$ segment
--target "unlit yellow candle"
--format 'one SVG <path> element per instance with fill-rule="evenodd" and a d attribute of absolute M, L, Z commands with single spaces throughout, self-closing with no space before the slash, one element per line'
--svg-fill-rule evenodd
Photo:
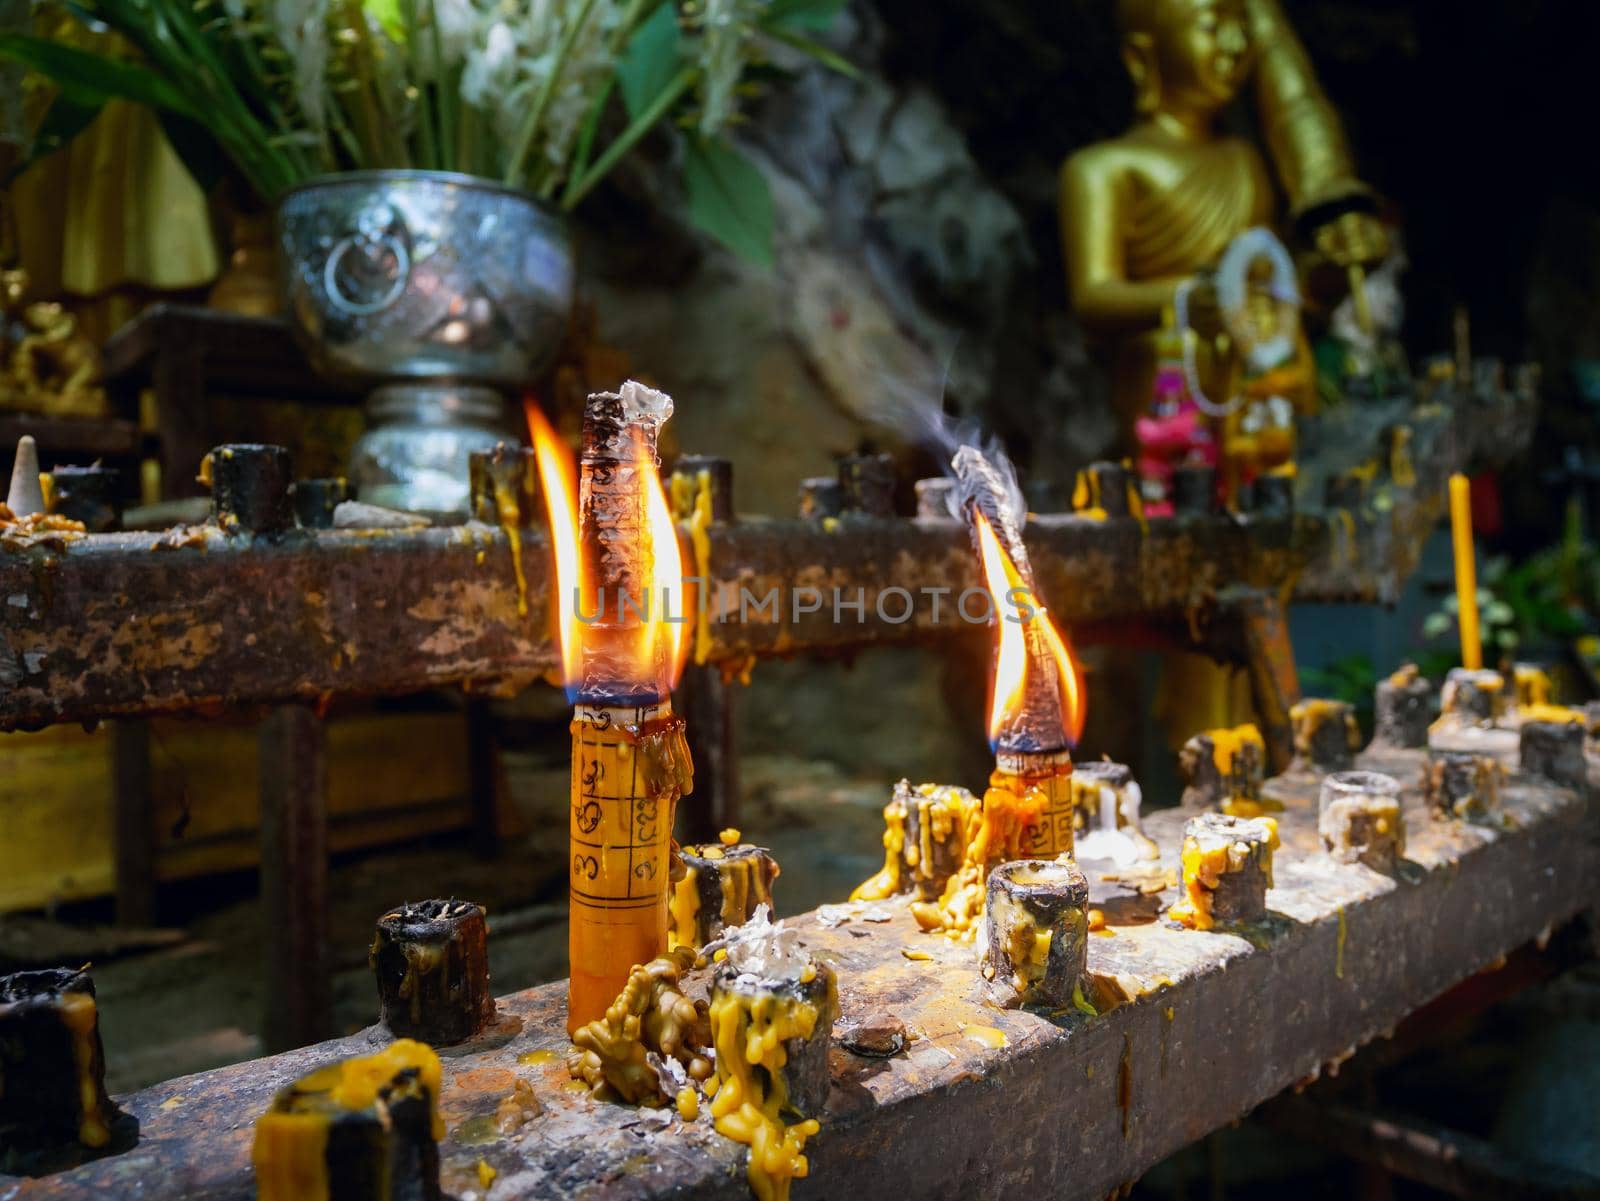
<path fill-rule="evenodd" d="M 1465 669 L 1478 670 L 1482 667 L 1473 538 L 1470 505 L 1470 487 L 1468 477 L 1458 472 L 1450 477 L 1449 489 L 1462 664 Z"/>

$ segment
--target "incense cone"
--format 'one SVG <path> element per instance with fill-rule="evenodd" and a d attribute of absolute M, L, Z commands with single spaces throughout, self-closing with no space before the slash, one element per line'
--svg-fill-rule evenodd
<path fill-rule="evenodd" d="M 43 513 L 45 509 L 36 443 L 32 435 L 23 435 L 18 441 L 6 504 L 16 518 L 20 518 Z"/>

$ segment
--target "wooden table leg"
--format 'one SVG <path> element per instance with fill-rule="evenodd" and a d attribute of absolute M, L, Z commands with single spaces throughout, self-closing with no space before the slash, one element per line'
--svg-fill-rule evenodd
<path fill-rule="evenodd" d="M 290 704 L 275 710 L 261 726 L 258 737 L 260 776 L 262 912 L 267 981 L 263 1034 L 264 1049 L 270 1054 L 322 1040 L 333 1033 L 327 878 L 328 867 L 325 732 L 323 723 L 309 706 Z"/>

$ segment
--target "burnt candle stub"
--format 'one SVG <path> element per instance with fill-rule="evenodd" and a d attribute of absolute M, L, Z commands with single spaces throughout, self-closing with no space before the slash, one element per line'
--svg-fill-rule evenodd
<path fill-rule="evenodd" d="M 1086 970 L 1088 927 L 1088 883 L 1081 869 L 1069 860 L 1019 860 L 1000 865 L 988 874 L 982 941 L 979 950 L 982 973 L 1003 1005 L 1034 1004 L 1059 1008 L 1069 1006 Z"/>
<path fill-rule="evenodd" d="M 94 986 L 91 977 L 82 970 L 50 969 L 0 976 L 0 1171 L 28 1173 L 81 1157 L 83 1152 L 102 1152 L 131 1139 L 130 1123 L 113 1105 L 104 1086 L 105 1067 Z"/>
<path fill-rule="evenodd" d="M 450 1045 L 471 1038 L 492 1021 L 496 1010 L 489 984 L 486 917 L 483 907 L 468 901 L 430 900 L 402 905 L 379 919 L 369 957 L 378 987 L 383 1024 L 395 1035 L 438 1045 Z"/>
<path fill-rule="evenodd" d="M 1261 785 L 1264 781 L 1266 757 L 1264 740 L 1256 726 L 1249 724 L 1237 727 L 1212 729 L 1190 737 L 1179 753 L 1179 767 L 1187 782 L 1181 804 L 1191 808 L 1217 807 L 1239 816 L 1254 816 L 1260 812 Z"/>
<path fill-rule="evenodd" d="M 375 1055 L 333 1063 L 280 1090 L 266 1113 L 256 1121 L 251 1155 L 258 1201 L 441 1201 L 437 1141 L 445 1132 L 437 1107 L 442 1074 L 438 1057 L 428 1046 L 403 1038 Z"/>
<path fill-rule="evenodd" d="M 1369 771 L 1345 771 L 1328 774 L 1322 781 L 1319 803 L 1319 831 L 1324 848 L 1331 858 L 1344 863 L 1362 863 L 1378 871 L 1389 871 L 1403 855 L 1405 847 L 1405 825 L 1399 797 L 1399 781 L 1387 774 Z"/>
<path fill-rule="evenodd" d="M 1433 690 L 1427 679 L 1422 676 L 1415 665 L 1408 663 L 1376 686 L 1374 702 L 1374 742 L 1383 746 L 1398 748 L 1422 748 L 1428 744 L 1428 731 L 1433 719 Z"/>
<path fill-rule="evenodd" d="M 851 901 L 878 900 L 909 892 L 925 903 L 937 900 L 962 863 L 982 805 L 975 796 L 965 788 L 927 783 L 913 786 L 904 778 L 896 784 L 891 799 L 883 812 L 885 861 L 882 870 L 853 890 Z"/>
<path fill-rule="evenodd" d="M 1072 502 L 1073 511 L 1089 516 L 1104 518 L 1120 518 L 1132 515 L 1134 502 L 1131 498 L 1132 475 L 1121 463 L 1097 460 L 1079 472 L 1075 481 Z"/>
<path fill-rule="evenodd" d="M 916 481 L 914 488 L 917 505 L 917 517 L 922 518 L 950 518 L 955 516 L 956 492 L 955 480 L 946 477 L 930 477 Z"/>
<path fill-rule="evenodd" d="M 299 480 L 292 487 L 292 502 L 297 523 L 301 529 L 333 529 L 335 513 L 339 506 L 350 498 L 349 482 L 340 476 Z"/>
<path fill-rule="evenodd" d="M 1448 672 L 1441 699 L 1443 714 L 1463 724 L 1489 726 L 1505 715 L 1506 707 L 1506 689 L 1504 676 L 1498 671 L 1457 668 Z"/>
<path fill-rule="evenodd" d="M 202 464 L 201 477 L 211 488 L 213 520 L 226 533 L 276 533 L 288 528 L 292 522 L 290 488 L 293 481 L 292 456 L 285 447 L 261 444 L 225 444 L 212 449 Z"/>
<path fill-rule="evenodd" d="M 1273 474 L 1259 477 L 1255 480 L 1249 507 L 1253 512 L 1262 516 L 1288 516 L 1294 513 L 1294 476 Z"/>
<path fill-rule="evenodd" d="M 1172 501 L 1175 513 L 1184 514 L 1210 514 L 1215 510 L 1217 498 L 1217 480 L 1216 469 L 1210 465 L 1198 463 L 1187 463 L 1179 466 L 1174 470 L 1172 478 Z"/>
<path fill-rule="evenodd" d="M 1355 753 L 1360 748 L 1360 731 L 1352 705 L 1346 702 L 1308 697 L 1292 706 L 1290 713 L 1296 766 L 1319 772 L 1346 770 L 1351 764 Z"/>
<path fill-rule="evenodd" d="M 845 510 L 875 517 L 891 517 L 895 515 L 895 490 L 896 476 L 894 459 L 889 454 L 864 454 L 847 456 L 840 460 L 838 471 Z"/>
<path fill-rule="evenodd" d="M 49 474 L 51 493 L 51 511 L 60 516 L 83 522 L 88 533 L 102 533 L 119 529 L 122 521 L 122 503 L 118 490 L 121 477 L 119 470 L 95 464 L 90 466 L 65 466 L 54 468 Z"/>
<path fill-rule="evenodd" d="M 1269 818 L 1241 818 L 1219 813 L 1206 813 L 1187 822 L 1181 852 L 1181 897 L 1169 912 L 1171 918 L 1196 930 L 1209 930 L 1218 924 L 1257 921 L 1265 915 L 1265 894 L 1272 884 L 1272 855 L 1278 844 L 1277 822 Z"/>
<path fill-rule="evenodd" d="M 474 520 L 491 525 L 514 529 L 535 526 L 542 507 L 536 454 L 532 448 L 500 442 L 492 450 L 473 452 L 469 458 L 469 489 L 471 513 Z"/>
<path fill-rule="evenodd" d="M 722 457 L 699 455 L 680 455 L 675 461 L 670 474 L 669 498 L 676 520 L 693 521 L 703 494 L 709 508 L 708 521 L 722 523 L 734 520 L 733 493 L 733 465 L 731 460 Z"/>
<path fill-rule="evenodd" d="M 1520 730 L 1520 766 L 1524 771 L 1540 775 L 1568 787 L 1581 790 L 1586 784 L 1587 770 L 1584 750 L 1585 724 L 1581 713 L 1573 711 L 1573 720 L 1534 720 L 1524 722 Z"/>
<path fill-rule="evenodd" d="M 804 519 L 817 521 L 838 516 L 843 512 L 845 505 L 845 491 L 839 480 L 833 477 L 812 477 L 801 480 L 799 485 L 798 504 L 799 516 Z"/>
<path fill-rule="evenodd" d="M 726 929 L 742 925 L 752 917 L 762 903 L 773 909 L 772 886 L 781 870 L 768 849 L 744 843 L 729 845 L 710 843 L 685 845 L 680 852 L 685 871 L 672 885 L 671 911 L 673 944 L 700 948 L 721 937 Z"/>
<path fill-rule="evenodd" d="M 1071 780 L 1076 828 L 1074 855 L 1078 858 L 1111 859 L 1121 864 L 1141 858 L 1152 859 L 1159 857 L 1159 849 L 1141 830 L 1142 791 L 1128 766 L 1110 761 L 1092 760 L 1075 765 Z"/>
<path fill-rule="evenodd" d="M 720 1081 L 747 1072 L 752 1076 L 740 1086 L 779 1090 L 779 1111 L 820 1118 L 826 1104 L 830 1083 L 828 1054 L 839 1009 L 836 973 L 830 966 L 808 956 L 781 926 L 769 926 L 763 913 L 728 942 L 728 954 L 714 972 L 710 1003 L 710 1019 L 717 1056 L 716 1069 Z M 749 1048 L 759 1042 L 764 1046 L 775 1035 L 784 1052 L 784 1063 L 750 1061 Z M 763 946 L 760 938 L 747 937 L 756 930 L 771 930 Z M 766 1038 L 754 1039 L 751 1032 L 765 1032 Z"/>
<path fill-rule="evenodd" d="M 1458 751 L 1433 751 L 1423 773 L 1424 794 L 1434 815 L 1444 818 L 1476 819 L 1484 817 L 1498 807 L 1502 768 L 1493 757 Z"/>

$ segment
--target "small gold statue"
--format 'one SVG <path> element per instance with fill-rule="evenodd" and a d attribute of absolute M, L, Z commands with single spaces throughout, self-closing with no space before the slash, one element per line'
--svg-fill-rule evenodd
<path fill-rule="evenodd" d="M 100 386 L 101 362 L 98 346 L 79 329 L 76 316 L 57 301 L 26 301 L 28 277 L 21 269 L 0 270 L 0 318 L 4 324 L 4 381 L 0 388 L 0 406 L 66 416 L 92 417 L 105 415 L 105 393 Z"/>
<path fill-rule="evenodd" d="M 1217 296 L 1206 275 L 1246 230 L 1274 224 L 1274 189 L 1255 144 L 1216 132 L 1216 118 L 1252 78 L 1264 134 L 1290 204 L 1290 215 L 1321 256 L 1347 270 L 1383 260 L 1387 240 L 1368 189 L 1355 176 L 1343 130 L 1277 0 L 1118 0 L 1124 59 L 1134 83 L 1138 120 L 1123 136 L 1086 146 L 1068 158 L 1061 175 L 1062 230 L 1071 299 L 1082 322 L 1112 352 L 1115 402 L 1126 455 L 1135 451 L 1134 424 L 1151 400 L 1162 316 L 1185 286 L 1188 317 L 1197 333 L 1195 376 L 1207 394 L 1220 402 L 1239 391 L 1236 349 L 1220 333 Z"/>

